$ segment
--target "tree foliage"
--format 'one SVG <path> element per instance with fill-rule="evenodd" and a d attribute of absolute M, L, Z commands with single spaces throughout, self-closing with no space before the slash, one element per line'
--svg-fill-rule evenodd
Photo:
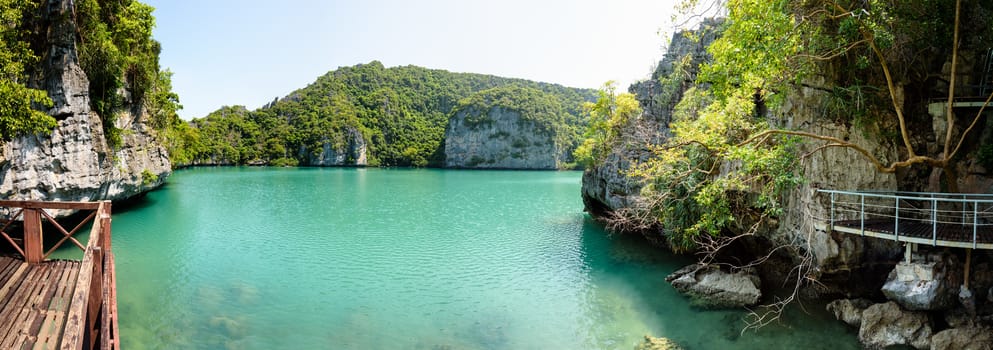
<path fill-rule="evenodd" d="M 75 15 L 80 37 L 78 47 L 80 63 L 89 80 L 91 108 L 101 116 L 106 137 L 112 148 L 121 144 L 120 131 L 115 127 L 116 114 L 128 107 L 136 108 L 145 102 L 146 95 L 159 81 L 159 62 L 160 44 L 151 37 L 155 24 L 152 7 L 135 0 L 77 0 L 75 4 Z"/>
<path fill-rule="evenodd" d="M 56 126 L 56 120 L 37 108 L 51 106 L 52 102 L 45 91 L 29 87 L 27 83 L 27 70 L 37 63 L 38 58 L 31 49 L 29 41 L 30 32 L 21 26 L 24 18 L 35 16 L 39 5 L 38 1 L 16 0 L 0 0 L 0 139 L 8 140 L 14 137 L 26 134 L 49 132 Z"/>
<path fill-rule="evenodd" d="M 628 127 L 630 121 L 640 116 L 642 111 L 634 95 L 627 93 L 617 94 L 615 83 L 609 80 L 598 92 L 598 99 L 594 102 L 587 102 L 583 104 L 583 112 L 587 116 L 588 124 L 581 143 L 574 151 L 574 157 L 579 164 L 587 167 L 596 166 L 602 163 L 612 148 L 617 147 L 622 128 Z"/>

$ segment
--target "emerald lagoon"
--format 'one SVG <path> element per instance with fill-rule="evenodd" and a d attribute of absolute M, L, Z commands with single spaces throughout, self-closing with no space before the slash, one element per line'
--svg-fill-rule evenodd
<path fill-rule="evenodd" d="M 671 338 L 687 349 L 859 349 L 854 332 L 825 313 L 821 304 L 811 303 L 791 309 L 779 323 L 741 335 L 743 311 L 706 311 L 691 307 L 663 278 L 691 261 L 650 247 L 637 237 L 610 236 L 581 210 L 580 172 L 485 171 L 328 168 L 196 168 L 177 171 L 162 188 L 129 205 L 116 205 L 113 220 L 122 346 L 127 349 L 633 349 L 646 334 Z"/>

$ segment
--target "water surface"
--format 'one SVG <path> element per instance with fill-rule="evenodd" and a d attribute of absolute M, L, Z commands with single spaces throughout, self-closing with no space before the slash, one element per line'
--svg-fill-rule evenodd
<path fill-rule="evenodd" d="M 786 314 L 781 322 L 757 332 L 740 335 L 742 312 L 695 310 L 663 280 L 667 274 L 689 262 L 648 247 L 639 239 L 609 236 L 582 212 L 579 172 L 546 172 L 344 169 L 200 168 L 175 172 L 165 187 L 149 194 L 131 209 L 115 208 L 113 227 L 118 278 L 120 325 L 125 349 L 632 349 L 645 334 L 672 338 L 688 349 L 764 349 L 768 348 L 857 349 L 854 334 L 813 306 Z"/>

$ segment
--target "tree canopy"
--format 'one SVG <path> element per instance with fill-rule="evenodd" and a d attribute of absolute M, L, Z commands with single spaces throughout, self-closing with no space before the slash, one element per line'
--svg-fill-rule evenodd
<path fill-rule="evenodd" d="M 38 109 L 44 106 L 50 106 L 52 102 L 44 90 L 29 87 L 27 83 L 28 77 L 27 72 L 38 62 L 38 57 L 30 47 L 30 31 L 22 25 L 26 19 L 37 17 L 38 1 L 18 0 L 0 0 L 0 138 L 8 140 L 19 135 L 48 132 L 57 125 L 55 119 Z"/>

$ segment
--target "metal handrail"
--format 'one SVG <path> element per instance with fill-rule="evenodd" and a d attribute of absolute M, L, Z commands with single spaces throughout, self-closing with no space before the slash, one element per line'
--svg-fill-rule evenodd
<path fill-rule="evenodd" d="M 817 189 L 818 193 L 830 194 L 830 218 L 829 227 L 833 230 L 837 220 L 838 203 L 842 204 L 841 208 L 851 208 L 842 210 L 852 213 L 857 211 L 859 224 L 857 233 L 864 236 L 866 232 L 866 221 L 867 215 L 882 215 L 890 217 L 894 220 L 893 227 L 894 240 L 901 241 L 900 220 L 911 221 L 919 223 L 930 224 L 932 231 L 930 242 L 934 247 L 938 245 L 938 225 L 940 220 L 944 228 L 949 224 L 961 225 L 963 229 L 972 224 L 972 241 L 953 240 L 962 243 L 972 243 L 973 248 L 977 248 L 979 235 L 978 227 L 991 225 L 979 222 L 979 216 L 989 209 L 980 210 L 978 206 L 982 205 L 988 208 L 993 208 L 993 194 L 958 194 L 896 191 L 850 191 Z M 906 201 L 914 217 L 906 217 L 906 212 L 901 216 L 901 201 Z M 867 213 L 867 207 L 876 211 L 881 209 L 885 213 L 892 209 L 892 215 L 879 213 Z M 839 201 L 839 197 L 858 197 L 858 201 Z M 942 220 L 950 217 L 961 218 L 961 221 L 953 222 Z M 921 202 L 920 209 L 915 208 L 913 201 Z M 874 199 L 873 203 L 866 205 L 866 198 Z M 942 204 L 946 204 L 944 211 L 938 209 Z M 952 206 L 953 210 L 947 210 L 948 206 Z"/>
<path fill-rule="evenodd" d="M 926 200 L 931 201 L 931 197 L 910 196 L 902 195 L 892 195 L 877 191 L 849 191 L 833 190 L 817 189 L 818 192 L 823 193 L 832 193 L 845 195 L 862 196 L 876 198 L 915 200 Z M 966 199 L 958 198 L 935 198 L 942 202 L 973 203 L 973 202 L 993 204 L 993 195 L 979 194 L 954 194 L 954 196 L 961 197 L 966 195 Z M 988 197 L 991 199 L 968 199 L 968 197 Z M 919 194 L 931 195 L 931 193 L 922 192 Z M 900 192 L 903 193 L 918 193 L 916 192 Z M 895 193 L 892 190 L 890 193 Z"/>

